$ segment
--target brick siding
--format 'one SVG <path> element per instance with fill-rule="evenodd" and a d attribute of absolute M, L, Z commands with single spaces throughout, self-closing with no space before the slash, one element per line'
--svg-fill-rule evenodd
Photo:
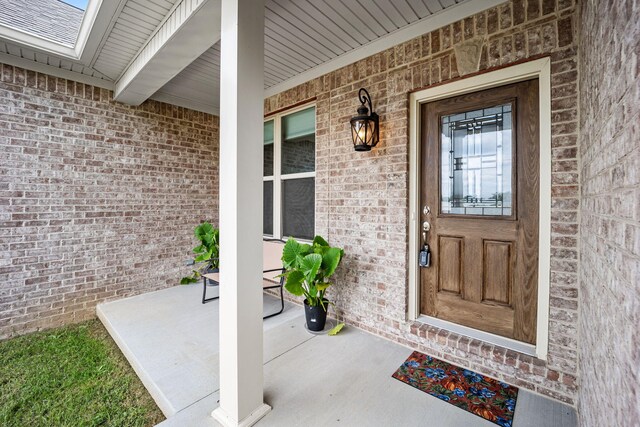
<path fill-rule="evenodd" d="M 580 6 L 580 122 L 581 190 L 582 194 L 581 219 L 580 319 L 579 326 L 580 351 L 579 364 L 581 380 L 578 403 L 580 426 L 625 426 L 640 422 L 640 119 L 640 3 L 629 0 L 602 2 L 585 0 Z"/>
<path fill-rule="evenodd" d="M 218 151 L 218 117 L 152 101 L 135 108 L 114 102 L 111 91 L 0 64 L 0 265 L 0 339 L 20 333 L 82 320 L 94 316 L 96 303 L 175 285 L 190 269 L 183 264 L 193 246 L 192 229 L 200 220 L 208 219 L 217 223 Z"/>
<path fill-rule="evenodd" d="M 570 0 L 514 0 L 419 37 L 269 98 L 265 102 L 265 114 L 315 97 L 317 106 L 316 187 L 316 232 L 327 237 L 331 244 L 344 247 L 346 256 L 332 294 L 340 317 L 352 325 L 471 369 L 572 404 L 576 397 L 578 293 L 578 228 L 579 194 L 577 133 L 578 129 L 577 42 L 575 35 L 575 3 Z M 408 92 L 459 78 L 454 48 L 467 40 L 483 40 L 480 69 L 485 70 L 544 55 L 552 60 L 552 211 L 551 283 L 548 361 L 544 361 L 439 329 L 406 321 L 408 290 Z M 357 90 L 366 87 L 373 98 L 374 108 L 381 117 L 381 143 L 369 153 L 354 153 L 348 122 L 358 106 Z"/>

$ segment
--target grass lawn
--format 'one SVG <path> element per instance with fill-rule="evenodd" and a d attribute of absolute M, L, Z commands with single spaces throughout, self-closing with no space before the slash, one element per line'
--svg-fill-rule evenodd
<path fill-rule="evenodd" d="M 47 426 L 121 426 L 125 427 L 150 426 L 162 421 L 164 417 L 119 350 L 99 321 L 94 320 L 83 323 L 15 338 L 0 342 L 0 426 Z"/>

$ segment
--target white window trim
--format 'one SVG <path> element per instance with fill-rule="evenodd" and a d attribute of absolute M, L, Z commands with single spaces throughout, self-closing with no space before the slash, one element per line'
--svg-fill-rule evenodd
<path fill-rule="evenodd" d="M 273 175 L 269 176 L 263 177 L 263 182 L 268 181 L 273 181 L 273 235 L 263 235 L 264 238 L 281 239 L 285 239 L 291 236 L 284 236 L 282 232 L 282 189 L 281 182 L 289 179 L 312 178 L 316 178 L 316 165 L 313 172 L 306 172 L 281 175 L 281 163 L 282 145 L 281 122 L 283 117 L 312 107 L 316 108 L 316 102 L 311 102 L 273 114 L 265 117 L 264 123 L 274 120 L 274 126 L 273 130 L 274 134 L 273 142 L 274 146 L 274 166 Z M 315 115 L 314 116 L 314 133 L 316 128 Z M 307 241 L 303 239 L 297 239 L 301 241 Z"/>
<path fill-rule="evenodd" d="M 551 205 L 551 75 L 550 58 L 543 58 L 463 79 L 450 83 L 416 92 L 410 95 L 410 153 L 409 189 L 410 193 L 409 222 L 409 287 L 407 321 L 418 321 L 461 334 L 509 349 L 532 355 L 546 361 L 548 350 L 550 279 Z M 540 144 L 539 197 L 539 245 L 537 327 L 536 346 L 532 345 L 420 314 L 420 292 L 418 259 L 419 247 L 418 230 L 420 218 L 419 172 L 418 163 L 420 156 L 420 108 L 422 104 L 454 96 L 538 77 L 539 81 Z"/>

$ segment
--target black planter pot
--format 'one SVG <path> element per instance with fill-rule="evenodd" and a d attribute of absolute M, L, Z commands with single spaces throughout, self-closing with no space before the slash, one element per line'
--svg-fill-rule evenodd
<path fill-rule="evenodd" d="M 304 304 L 307 328 L 311 331 L 318 332 L 323 330 L 325 326 L 327 315 L 327 310 L 326 312 L 325 307 L 328 311 L 329 303 L 326 299 L 324 302 L 325 308 L 321 307 L 323 306 L 309 306 L 305 298 Z"/>

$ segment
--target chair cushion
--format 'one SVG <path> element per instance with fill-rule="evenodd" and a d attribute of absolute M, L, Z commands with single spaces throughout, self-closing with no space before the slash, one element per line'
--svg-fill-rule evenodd
<path fill-rule="evenodd" d="M 284 244 L 278 241 L 274 242 L 263 241 L 263 270 L 280 269 L 282 268 L 282 264 L 281 257 Z M 263 287 L 267 287 L 276 285 L 281 281 L 277 276 L 281 274 L 281 271 L 272 271 L 263 273 Z M 219 283 L 219 273 L 207 273 L 207 274 L 202 275 L 208 279 Z"/>
<path fill-rule="evenodd" d="M 281 260 L 284 243 L 277 241 L 263 241 L 263 270 L 281 269 L 283 265 Z M 263 273 L 263 278 L 272 281 L 279 282 L 279 278 L 275 278 L 281 273 L 279 270 L 275 272 L 269 272 Z"/>

